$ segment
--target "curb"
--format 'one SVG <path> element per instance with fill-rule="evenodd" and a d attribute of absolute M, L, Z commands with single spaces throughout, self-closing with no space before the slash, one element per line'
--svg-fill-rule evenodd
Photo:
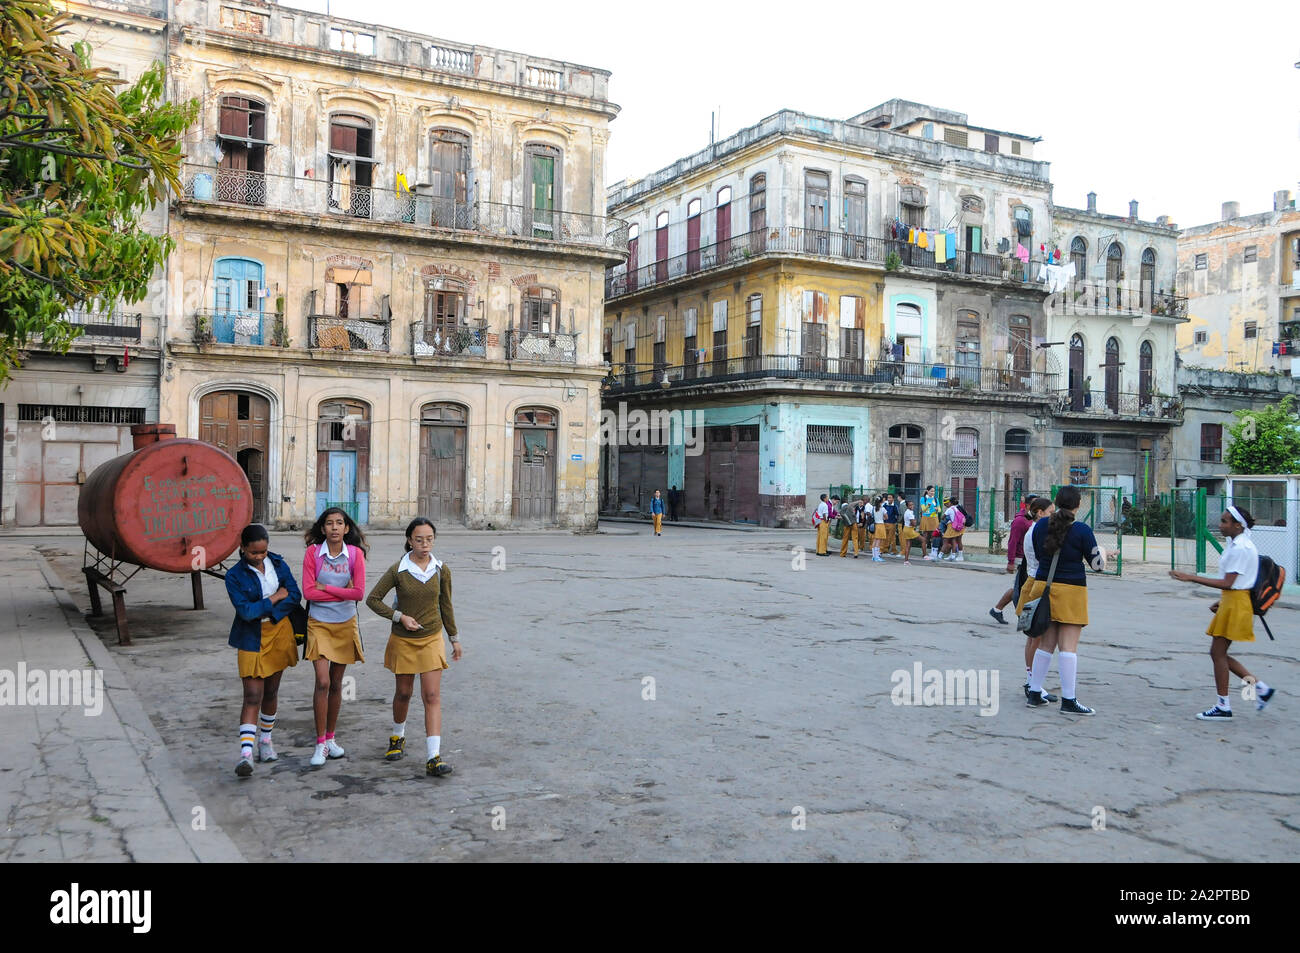
<path fill-rule="evenodd" d="M 73 634 L 94 666 L 105 673 L 105 682 L 123 687 L 109 693 L 107 700 L 123 725 L 126 737 L 139 758 L 141 769 L 149 779 L 168 817 L 174 824 L 196 862 L 207 863 L 246 862 L 229 836 L 209 817 L 207 830 L 195 831 L 190 826 L 190 808 L 200 803 L 200 798 L 173 763 L 166 746 L 132 690 L 126 687 L 127 682 L 113 655 L 96 634 L 85 624 L 81 611 L 42 553 L 33 548 L 33 555 Z"/>

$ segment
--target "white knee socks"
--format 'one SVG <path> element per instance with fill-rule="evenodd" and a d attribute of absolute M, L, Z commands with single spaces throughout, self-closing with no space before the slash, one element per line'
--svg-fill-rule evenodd
<path fill-rule="evenodd" d="M 1034 692 L 1042 692 L 1043 682 L 1047 674 L 1052 657 L 1051 653 L 1038 649 L 1035 653 L 1029 681 L 1030 690 Z"/>
<path fill-rule="evenodd" d="M 1061 694 L 1064 699 L 1076 699 L 1077 669 L 1078 660 L 1077 653 L 1060 651 L 1059 656 L 1059 668 L 1061 680 Z"/>

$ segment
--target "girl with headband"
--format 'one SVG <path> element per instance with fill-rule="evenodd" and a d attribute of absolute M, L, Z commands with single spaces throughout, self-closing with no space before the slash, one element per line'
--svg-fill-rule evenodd
<path fill-rule="evenodd" d="M 1257 680 L 1239 661 L 1228 654 L 1233 642 L 1254 642 L 1253 612 L 1250 594 L 1258 575 L 1259 553 L 1249 530 L 1255 523 L 1248 510 L 1230 505 L 1220 517 L 1219 530 L 1228 541 L 1220 557 L 1220 578 L 1203 577 L 1183 571 L 1170 571 L 1171 577 L 1221 590 L 1222 598 L 1210 607 L 1215 614 L 1206 634 L 1212 637 L 1210 654 L 1212 658 L 1218 699 L 1215 706 L 1197 714 L 1200 720 L 1218 720 L 1232 717 L 1229 694 L 1229 671 L 1242 679 L 1255 682 L 1257 710 L 1263 710 L 1277 690 Z"/>

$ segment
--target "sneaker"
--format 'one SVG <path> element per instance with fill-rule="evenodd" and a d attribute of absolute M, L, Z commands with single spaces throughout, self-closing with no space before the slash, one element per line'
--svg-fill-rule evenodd
<path fill-rule="evenodd" d="M 404 736 L 398 736 L 394 735 L 390 736 L 388 749 L 385 755 L 385 760 L 390 761 L 400 760 L 404 755 L 404 746 L 405 740 Z"/>
<path fill-rule="evenodd" d="M 933 557 L 932 556 L 927 554 L 922 558 L 926 561 L 932 561 Z"/>
<path fill-rule="evenodd" d="M 1000 624 L 1006 624 L 1006 621 L 1001 610 L 994 609 L 989 609 L 989 615 Z"/>
<path fill-rule="evenodd" d="M 268 739 L 263 741 L 259 739 L 258 748 L 258 760 L 262 762 L 273 762 L 278 760 L 278 756 L 273 747 L 271 741 Z"/>
<path fill-rule="evenodd" d="M 1276 688 L 1271 688 L 1265 693 L 1257 694 L 1257 711 L 1263 711 L 1268 704 L 1272 699 L 1276 693 Z"/>
<path fill-rule="evenodd" d="M 1047 691 L 1045 689 L 1040 693 L 1045 703 L 1054 703 L 1058 701 L 1058 697 Z M 1027 681 L 1023 687 L 1024 692 L 1027 700 L 1030 694 L 1029 684 Z"/>
<path fill-rule="evenodd" d="M 328 746 L 324 743 L 319 743 L 315 745 L 313 756 L 310 760 L 311 766 L 318 767 L 325 764 L 328 756 Z"/>
<path fill-rule="evenodd" d="M 244 778 L 251 776 L 253 772 L 253 757 L 251 749 L 246 754 L 242 753 L 235 769 L 237 776 Z"/>
<path fill-rule="evenodd" d="M 1060 710 L 1063 714 L 1091 715 L 1095 714 L 1095 710 L 1086 706 L 1082 705 L 1075 699 L 1066 699 L 1062 698 Z"/>
<path fill-rule="evenodd" d="M 1037 692 L 1026 689 L 1027 707 L 1035 708 L 1045 706 L 1049 704 L 1043 696 L 1043 692 Z"/>
<path fill-rule="evenodd" d="M 883 557 L 877 556 L 873 556 L 873 560 L 874 562 L 883 563 L 884 561 Z"/>
<path fill-rule="evenodd" d="M 445 776 L 453 773 L 453 768 L 449 765 L 443 762 L 439 754 L 426 762 L 426 774 L 430 776 Z"/>
<path fill-rule="evenodd" d="M 907 566 L 911 566 L 911 561 L 905 559 L 903 563 L 903 565 Z"/>
<path fill-rule="evenodd" d="M 964 553 L 958 553 L 955 557 L 953 561 L 964 562 Z"/>
<path fill-rule="evenodd" d="M 1234 714 L 1229 710 L 1225 710 L 1221 708 L 1216 704 L 1215 706 L 1197 714 L 1196 718 L 1200 720 L 1214 720 L 1231 718 Z"/>
<path fill-rule="evenodd" d="M 343 758 L 345 754 L 345 749 L 337 744 L 335 739 L 331 738 L 326 741 L 325 746 L 327 750 L 328 758 L 333 759 Z"/>

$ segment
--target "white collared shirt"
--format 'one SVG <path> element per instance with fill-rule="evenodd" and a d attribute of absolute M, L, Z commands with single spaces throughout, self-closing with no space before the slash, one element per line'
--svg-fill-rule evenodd
<path fill-rule="evenodd" d="M 331 556 L 329 548 L 329 543 L 326 539 L 320 545 L 318 549 L 318 554 L 323 558 L 336 560 L 341 559 L 345 562 L 349 562 L 347 543 L 343 544 L 342 550 L 339 556 Z"/>
<path fill-rule="evenodd" d="M 280 587 L 278 576 L 269 554 L 263 560 L 263 572 L 253 570 L 261 586 L 263 598 L 268 598 L 276 593 Z"/>
<path fill-rule="evenodd" d="M 1231 572 L 1239 574 L 1233 584 L 1232 589 L 1236 590 L 1253 588 L 1257 578 L 1259 562 L 1259 553 L 1248 528 L 1227 542 L 1220 557 L 1219 566 L 1221 578 Z"/>
<path fill-rule="evenodd" d="M 425 569 L 421 569 L 412 560 L 409 551 L 403 557 L 398 567 L 398 572 L 406 571 L 422 583 L 427 583 L 439 570 L 442 564 L 440 560 L 430 554 L 430 562 Z"/>

